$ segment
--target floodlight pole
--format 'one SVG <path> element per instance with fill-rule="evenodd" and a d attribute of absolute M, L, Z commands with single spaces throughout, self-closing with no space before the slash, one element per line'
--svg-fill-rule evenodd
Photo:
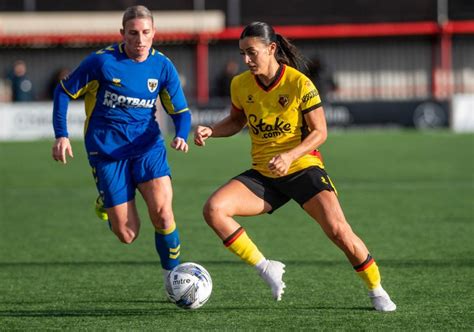
<path fill-rule="evenodd" d="M 240 26 L 241 24 L 241 16 L 240 9 L 241 5 L 240 0 L 227 0 L 227 8 L 226 12 L 227 26 Z"/>
<path fill-rule="evenodd" d="M 447 99 L 452 96 L 453 88 L 452 57 L 452 35 L 448 28 L 448 22 L 449 18 L 448 11 L 448 0 L 437 0 L 437 22 L 439 30 L 438 40 L 434 45 L 432 71 L 432 96 L 436 99 Z"/>
<path fill-rule="evenodd" d="M 198 104 L 203 105 L 209 103 L 209 39 L 204 34 L 199 34 L 197 43 L 196 48 L 196 83 L 197 81 L 196 90 L 196 95 Z"/>
<path fill-rule="evenodd" d="M 194 0 L 193 3 L 193 9 L 196 11 L 204 11 L 205 9 L 205 0 Z"/>
<path fill-rule="evenodd" d="M 24 11 L 36 11 L 36 0 L 23 0 L 23 5 Z"/>
<path fill-rule="evenodd" d="M 437 21 L 439 26 L 441 26 L 445 24 L 448 20 L 448 0 L 437 0 Z"/>

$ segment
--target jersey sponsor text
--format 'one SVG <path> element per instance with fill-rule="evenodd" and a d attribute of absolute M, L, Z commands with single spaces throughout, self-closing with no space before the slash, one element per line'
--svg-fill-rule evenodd
<path fill-rule="evenodd" d="M 285 133 L 291 132 L 291 124 L 286 122 L 282 120 L 278 117 L 276 117 L 274 123 L 270 124 L 263 121 L 263 119 L 258 120 L 256 115 L 250 114 L 248 123 L 250 127 L 255 135 L 258 135 L 259 133 L 263 133 L 263 138 L 277 137 Z"/>
<path fill-rule="evenodd" d="M 117 107 L 129 107 L 150 108 L 154 108 L 156 101 L 156 99 L 143 99 L 125 96 L 116 94 L 106 90 L 104 94 L 104 98 L 103 105 L 113 108 Z"/>
<path fill-rule="evenodd" d="M 302 102 L 306 103 L 307 102 L 313 98 L 319 95 L 318 91 L 315 89 L 313 89 L 302 97 Z"/>

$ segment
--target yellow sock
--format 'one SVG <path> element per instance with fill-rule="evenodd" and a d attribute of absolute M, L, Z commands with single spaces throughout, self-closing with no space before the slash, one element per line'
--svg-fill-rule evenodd
<path fill-rule="evenodd" d="M 369 254 L 364 262 L 359 265 L 353 267 L 357 273 L 365 283 L 370 291 L 380 286 L 381 282 L 381 279 L 378 267 L 371 255 Z"/>
<path fill-rule="evenodd" d="M 249 265 L 254 266 L 264 258 L 263 254 L 260 252 L 256 246 L 248 236 L 245 231 L 241 226 L 240 228 L 231 235 L 225 240 L 223 241 L 225 246 Z"/>

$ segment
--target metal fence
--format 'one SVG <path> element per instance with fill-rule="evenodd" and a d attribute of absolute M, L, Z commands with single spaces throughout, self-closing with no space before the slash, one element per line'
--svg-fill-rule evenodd
<path fill-rule="evenodd" d="M 432 80 L 434 45 L 436 41 L 431 37 L 384 37 L 378 38 L 303 40 L 294 41 L 307 58 L 311 59 L 317 56 L 325 63 L 337 84 L 337 88 L 328 98 L 334 101 L 359 101 L 424 99 L 433 97 Z M 14 61 L 18 59 L 24 60 L 28 67 L 28 73 L 35 89 L 35 95 L 38 100 L 48 99 L 48 85 L 54 73 L 61 67 L 74 68 L 87 54 L 106 45 L 96 45 L 81 47 L 48 47 L 24 48 L 18 47 L 0 48 L 0 101 L 8 99 L 5 78 Z M 474 93 L 474 35 L 453 37 L 452 77 L 439 76 L 441 87 L 449 91 L 449 95 L 444 95 L 447 99 L 451 94 L 466 93 Z M 155 45 L 160 50 L 172 59 L 181 75 L 188 98 L 193 101 L 196 95 L 196 64 L 195 45 L 191 43 L 169 44 Z M 209 85 L 211 98 L 217 96 L 218 83 L 217 79 L 229 58 L 240 63 L 240 70 L 246 69 L 240 58 L 237 41 L 216 41 L 209 46 Z"/>

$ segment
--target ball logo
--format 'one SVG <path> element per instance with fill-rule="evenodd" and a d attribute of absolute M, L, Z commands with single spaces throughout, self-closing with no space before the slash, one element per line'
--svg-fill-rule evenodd
<path fill-rule="evenodd" d="M 148 79 L 147 84 L 149 90 L 152 94 L 157 88 L 158 86 L 158 80 L 156 79 Z"/>
<path fill-rule="evenodd" d="M 189 279 L 178 278 L 178 275 L 174 275 L 173 285 L 180 285 L 187 284 L 191 283 L 191 280 Z"/>

